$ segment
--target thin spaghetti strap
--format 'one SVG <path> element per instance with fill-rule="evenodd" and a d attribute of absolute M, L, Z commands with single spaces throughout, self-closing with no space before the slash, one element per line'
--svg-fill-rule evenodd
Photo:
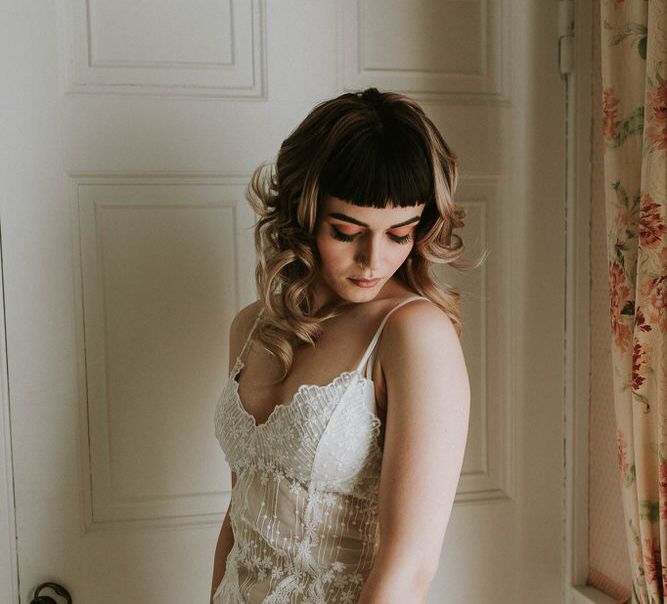
<path fill-rule="evenodd" d="M 371 372 L 370 369 L 372 366 L 375 354 L 375 350 L 383 329 L 388 319 L 393 312 L 402 306 L 417 299 L 428 300 L 425 296 L 412 296 L 403 300 L 393 307 L 384 317 L 363 356 L 357 368 L 360 373 L 365 364 L 366 366 L 365 378 L 370 379 Z"/>
<path fill-rule="evenodd" d="M 264 307 L 262 307 L 257 316 L 252 326 L 244 344 L 238 356 L 238 360 L 242 362 L 244 361 L 244 357 L 245 353 L 253 338 L 255 330 L 264 311 Z"/>

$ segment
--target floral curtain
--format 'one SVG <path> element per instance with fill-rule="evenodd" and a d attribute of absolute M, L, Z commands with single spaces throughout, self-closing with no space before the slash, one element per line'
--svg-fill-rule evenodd
<path fill-rule="evenodd" d="M 667 590 L 667 247 L 667 0 L 601 0 L 601 35 L 606 211 L 614 400 L 617 428 L 618 457 L 628 548 L 633 578 L 632 603 L 653 604 L 663 603 Z"/>

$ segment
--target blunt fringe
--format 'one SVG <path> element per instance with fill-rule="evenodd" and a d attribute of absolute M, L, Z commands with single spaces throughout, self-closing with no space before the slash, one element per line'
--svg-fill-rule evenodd
<path fill-rule="evenodd" d="M 452 286 L 437 283 L 432 273 L 432 264 L 447 264 L 458 270 L 469 270 L 479 267 L 486 259 L 487 249 L 476 262 L 463 260 L 464 242 L 453 230 L 464 226 L 465 210 L 454 202 L 458 173 L 457 159 L 434 124 L 415 101 L 401 94 L 369 88 L 363 91 L 346 93 L 318 104 L 282 143 L 275 164 L 264 162 L 254 171 L 247 189 L 247 199 L 258 216 L 255 228 L 255 244 L 258 260 L 255 277 L 258 291 L 264 309 L 256 333 L 263 346 L 278 359 L 284 379 L 292 366 L 294 348 L 302 343 L 314 344 L 321 332 L 323 322 L 337 315 L 336 309 L 328 306 L 314 310 L 313 286 L 318 273 L 318 259 L 315 238 L 319 202 L 328 194 L 364 207 L 411 206 L 426 203 L 416 230 L 413 249 L 395 275 L 409 287 L 431 300 L 450 317 L 460 337 L 463 331 L 459 291 Z"/>

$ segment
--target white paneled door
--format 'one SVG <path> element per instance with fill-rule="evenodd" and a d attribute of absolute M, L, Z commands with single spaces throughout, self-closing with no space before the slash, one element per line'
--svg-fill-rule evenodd
<path fill-rule="evenodd" d="M 5 321 L 2 456 L 5 472 L 0 533 L 3 561 L 17 560 L 0 597 L 29 604 L 36 585 L 56 580 L 71 592 L 74 604 L 202 604 L 208 601 L 215 540 L 229 500 L 230 474 L 213 433 L 213 410 L 227 375 L 227 333 L 234 312 L 254 299 L 252 217 L 243 196 L 252 168 L 275 155 L 283 140 L 318 101 L 367 86 L 402 91 L 419 100 L 461 159 L 462 178 L 457 197 L 469 212 L 463 238 L 471 258 L 487 247 L 491 253 L 485 267 L 464 275 L 441 269 L 438 276 L 463 290 L 465 330 L 463 340 L 472 383 L 473 409 L 463 474 L 429 603 L 554 604 L 561 602 L 563 309 L 564 289 L 565 90 L 557 65 L 557 3 L 504 0 L 4 0 L 0 5 L 0 217 Z"/>

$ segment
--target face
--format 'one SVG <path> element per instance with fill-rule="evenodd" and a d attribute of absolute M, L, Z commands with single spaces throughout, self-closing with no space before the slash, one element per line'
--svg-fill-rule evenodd
<path fill-rule="evenodd" d="M 423 204 L 411 207 L 387 207 L 383 208 L 361 207 L 332 196 L 326 196 L 321 202 L 316 230 L 316 243 L 321 260 L 321 264 L 317 294 L 322 304 L 338 299 L 350 302 L 366 302 L 374 299 L 406 259 L 414 245 L 414 233 L 424 208 Z"/>

